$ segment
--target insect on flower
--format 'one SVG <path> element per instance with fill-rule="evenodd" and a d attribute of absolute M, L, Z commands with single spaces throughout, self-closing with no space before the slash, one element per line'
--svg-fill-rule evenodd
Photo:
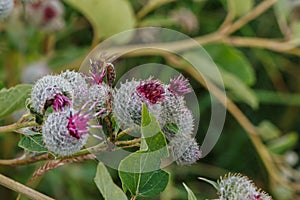
<path fill-rule="evenodd" d="M 106 75 L 107 83 L 110 87 L 111 87 L 113 83 L 115 80 L 115 69 L 113 64 L 109 62 L 107 62 L 103 59 L 96 61 L 92 61 L 94 60 L 90 59 L 90 65 L 91 67 L 89 71 L 90 75 L 91 76 L 87 77 L 88 81 L 92 84 L 103 84 L 101 83 L 105 80 L 104 79 Z"/>

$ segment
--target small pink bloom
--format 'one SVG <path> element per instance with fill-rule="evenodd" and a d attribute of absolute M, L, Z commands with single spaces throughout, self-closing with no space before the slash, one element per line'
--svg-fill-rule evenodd
<path fill-rule="evenodd" d="M 178 77 L 170 80 L 170 84 L 168 90 L 174 94 L 180 96 L 184 96 L 186 94 L 191 92 L 191 90 L 188 79 L 185 79 L 181 73 Z"/>
<path fill-rule="evenodd" d="M 52 105 L 53 109 L 57 112 L 59 111 L 63 111 L 65 106 L 73 105 L 72 104 L 72 102 L 68 99 L 69 98 L 65 96 L 59 93 L 60 94 L 56 94 L 53 101 Z"/>
<path fill-rule="evenodd" d="M 89 129 L 90 127 L 95 128 L 102 128 L 102 126 L 93 125 L 89 125 L 88 122 L 93 118 L 99 115 L 105 111 L 102 110 L 94 114 L 92 114 L 92 110 L 95 106 L 97 104 L 93 104 L 85 113 L 81 113 L 82 109 L 87 106 L 89 102 L 88 102 L 77 112 L 74 114 L 73 115 L 71 110 L 70 115 L 68 118 L 68 121 L 67 128 L 69 132 L 69 134 L 77 139 L 80 139 L 83 134 L 90 134 Z M 93 135 L 91 135 L 99 139 L 102 139 L 98 137 L 100 136 Z"/>
<path fill-rule="evenodd" d="M 165 91 L 163 86 L 159 81 L 155 80 L 152 80 L 151 78 L 144 82 L 141 82 L 139 86 L 136 89 L 139 95 L 147 100 L 152 104 L 156 104 L 157 102 L 161 102 L 166 98 L 164 97 Z"/>

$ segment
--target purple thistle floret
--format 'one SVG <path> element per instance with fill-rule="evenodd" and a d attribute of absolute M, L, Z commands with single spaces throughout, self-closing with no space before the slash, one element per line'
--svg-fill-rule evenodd
<path fill-rule="evenodd" d="M 92 105 L 89 110 L 88 109 L 85 113 L 81 113 L 82 109 L 91 102 L 87 102 L 79 111 L 74 114 L 73 115 L 71 110 L 70 115 L 70 117 L 68 117 L 68 121 L 67 128 L 69 132 L 69 134 L 77 139 L 80 139 L 83 134 L 90 134 L 89 129 L 89 127 L 96 128 L 102 128 L 102 126 L 92 126 L 88 124 L 89 121 L 96 116 L 97 116 L 104 112 L 102 109 L 101 111 L 94 114 L 92 114 L 92 110 L 95 106 L 95 104 Z M 100 139 L 102 139 L 97 136 L 93 135 L 93 136 L 98 138 Z"/>
<path fill-rule="evenodd" d="M 152 104 L 156 104 L 158 102 L 162 102 L 165 98 L 164 93 L 165 95 L 165 91 L 163 86 L 159 81 L 155 80 L 152 80 L 151 78 L 144 82 L 141 82 L 139 86 L 136 89 L 139 95 L 147 100 Z"/>
<path fill-rule="evenodd" d="M 57 112 L 59 111 L 63 111 L 65 106 L 71 106 L 72 104 L 72 102 L 68 99 L 69 98 L 65 96 L 59 93 L 55 95 L 53 101 L 52 105 L 53 109 Z"/>
<path fill-rule="evenodd" d="M 69 134 L 74 137 L 78 139 L 80 139 L 82 134 L 85 134 L 89 132 L 87 126 L 88 128 L 88 121 L 91 119 L 86 115 L 82 115 L 79 113 L 77 113 L 73 115 L 72 114 L 71 112 L 70 117 L 68 117 L 68 122 L 67 129 L 69 130 Z"/>
<path fill-rule="evenodd" d="M 179 96 L 183 96 L 188 93 L 190 93 L 192 91 L 190 87 L 190 85 L 188 79 L 185 79 L 181 73 L 178 77 L 170 80 L 170 84 L 168 88 L 168 90 L 174 94 L 175 95 Z"/>
<path fill-rule="evenodd" d="M 106 73 L 106 67 L 105 69 L 104 64 L 106 63 L 98 61 L 92 61 L 90 58 L 90 63 L 91 67 L 89 71 L 90 74 L 91 75 L 87 77 L 87 79 L 90 83 L 91 84 L 102 84 L 104 78 Z"/>

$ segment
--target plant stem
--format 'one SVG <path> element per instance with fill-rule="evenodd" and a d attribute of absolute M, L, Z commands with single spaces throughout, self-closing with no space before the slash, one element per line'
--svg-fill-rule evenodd
<path fill-rule="evenodd" d="M 294 49 L 297 44 L 292 41 L 282 41 L 274 39 L 261 38 L 241 37 L 227 37 L 229 38 L 224 38 L 223 42 L 229 44 L 236 46 L 245 47 L 265 48 L 268 49 L 275 51 L 280 52 L 288 51 Z"/>
<path fill-rule="evenodd" d="M 8 188 L 26 196 L 30 198 L 30 199 L 37 200 L 54 200 L 54 199 L 47 196 L 22 184 L 11 179 L 1 174 L 0 175 L 0 185 L 2 185 Z"/>
<path fill-rule="evenodd" d="M 55 158 L 52 154 L 49 153 L 40 155 L 34 156 L 27 158 L 23 156 L 19 158 L 13 159 L 4 160 L 0 160 L 0 165 L 5 165 L 16 166 L 29 164 L 41 161 L 49 160 L 54 159 L 63 159 L 74 158 L 85 155 L 93 153 L 101 152 L 102 151 L 107 151 L 109 148 L 109 144 L 108 146 L 107 141 L 105 141 L 101 143 L 89 148 L 84 149 L 70 156 L 60 156 Z M 121 147 L 117 147 L 113 149 L 110 150 L 112 151 L 117 150 L 121 148 L 130 148 L 135 146 L 139 146 L 140 144 L 141 139 L 140 138 L 136 138 L 132 140 L 121 141 L 117 141 L 114 145 L 126 145 Z"/>
<path fill-rule="evenodd" d="M 16 123 L 4 126 L 1 126 L 0 129 L 0 133 L 5 133 L 14 131 L 21 128 L 34 126 L 38 126 L 38 124 L 34 122 L 24 122 L 22 123 Z"/>
<path fill-rule="evenodd" d="M 140 143 L 141 142 L 141 138 L 135 138 L 137 139 L 123 141 L 119 141 L 115 142 L 115 145 L 131 145 L 136 143 Z"/>
<path fill-rule="evenodd" d="M 0 165 L 8 165 L 13 166 L 24 165 L 34 163 L 39 161 L 48 160 L 54 157 L 51 154 L 47 153 L 48 154 L 44 154 L 27 158 L 24 158 L 23 156 L 19 158 L 13 159 L 4 160 L 0 160 Z"/>
<path fill-rule="evenodd" d="M 135 129 L 133 128 L 128 128 L 122 131 L 117 135 L 116 140 L 117 140 L 126 135 L 129 135 L 127 134 L 131 132 Z"/>
<path fill-rule="evenodd" d="M 263 13 L 268 9 L 274 4 L 275 4 L 277 0 L 266 0 L 262 2 L 250 11 L 231 25 L 223 28 L 220 32 L 225 35 L 228 35 L 238 30 L 246 24 L 256 18 Z"/>

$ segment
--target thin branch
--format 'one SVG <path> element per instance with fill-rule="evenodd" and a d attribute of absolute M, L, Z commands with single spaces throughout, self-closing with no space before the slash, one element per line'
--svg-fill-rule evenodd
<path fill-rule="evenodd" d="M 62 166 L 66 164 L 73 163 L 84 162 L 82 161 L 88 160 L 92 160 L 96 158 L 97 157 L 93 154 L 86 154 L 88 155 L 84 155 L 72 158 L 67 158 L 55 160 L 51 160 L 47 162 L 36 170 L 35 171 L 32 176 L 29 182 L 34 180 L 47 172 L 51 170 Z"/>
<path fill-rule="evenodd" d="M 118 134 L 116 137 L 116 141 L 117 140 L 126 135 L 127 135 L 135 129 L 133 128 L 128 128 L 124 130 L 123 130 L 119 133 Z"/>
<path fill-rule="evenodd" d="M 228 37 L 223 39 L 223 42 L 234 46 L 243 47 L 251 47 L 262 48 L 271 50 L 279 52 L 284 52 L 294 50 L 297 45 L 297 43 L 292 41 L 284 41 L 276 39 L 261 38 L 249 37 Z"/>
<path fill-rule="evenodd" d="M 1 126 L 0 129 L 0 133 L 3 133 L 12 132 L 16 130 L 21 128 L 34 126 L 38 126 L 38 124 L 34 122 L 25 122 L 21 123 L 16 123 L 4 126 Z"/>
<path fill-rule="evenodd" d="M 140 143 L 141 142 L 141 138 L 135 138 L 137 139 L 123 141 L 119 141 L 115 142 L 115 145 L 131 145 L 136 143 Z"/>
<path fill-rule="evenodd" d="M 0 165 L 8 165 L 13 166 L 24 165 L 33 163 L 46 160 L 52 159 L 54 157 L 49 153 L 40 155 L 36 156 L 33 156 L 28 158 L 24 158 L 24 156 L 20 157 L 20 158 L 4 160 L 0 160 Z"/>
<path fill-rule="evenodd" d="M 231 25 L 227 27 L 224 27 L 220 32 L 225 35 L 228 35 L 238 30 L 245 25 L 259 16 L 272 6 L 272 5 L 276 3 L 277 0 L 266 0 L 262 2 L 250 11 Z"/>
<path fill-rule="evenodd" d="M 73 159 L 81 156 L 99 152 L 106 151 L 110 148 L 109 142 L 105 141 L 92 147 L 81 150 L 73 155 L 69 156 L 60 156 L 55 158 L 52 154 L 49 153 L 40 155 L 34 156 L 27 158 L 23 156 L 19 158 L 13 159 L 4 160 L 0 160 L 0 165 L 8 165 L 13 166 L 24 165 L 34 163 L 41 161 L 59 159 Z M 125 146 L 113 148 L 109 150 L 113 151 L 122 148 L 129 148 L 135 146 L 139 146 L 140 144 L 141 139 L 140 138 L 136 138 L 132 140 L 121 141 L 117 141 L 112 147 L 115 147 L 115 145 L 125 145 Z"/>
<path fill-rule="evenodd" d="M 43 194 L 18 182 L 14 181 L 14 180 L 7 177 L 1 174 L 0 175 L 0 185 L 2 185 L 8 188 L 26 196 L 30 198 L 30 199 L 37 200 L 54 200 L 54 199 Z"/>

